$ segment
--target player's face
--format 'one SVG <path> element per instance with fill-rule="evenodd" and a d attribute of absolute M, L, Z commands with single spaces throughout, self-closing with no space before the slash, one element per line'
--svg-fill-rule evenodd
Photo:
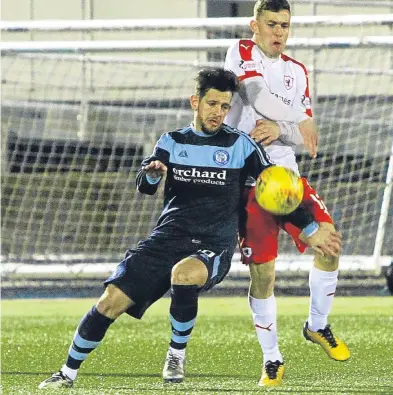
<path fill-rule="evenodd" d="M 286 10 L 281 10 L 278 12 L 264 11 L 257 20 L 253 20 L 251 23 L 251 28 L 254 34 L 253 39 L 266 56 L 274 58 L 279 56 L 284 51 L 289 34 L 290 20 L 290 13 Z"/>
<path fill-rule="evenodd" d="M 228 113 L 231 107 L 232 92 L 228 91 L 224 92 L 214 89 L 209 89 L 203 97 L 201 98 L 195 95 L 191 96 L 190 101 L 192 107 L 194 111 L 194 124 L 195 128 L 209 134 L 215 133 L 222 125 L 225 117 Z"/>

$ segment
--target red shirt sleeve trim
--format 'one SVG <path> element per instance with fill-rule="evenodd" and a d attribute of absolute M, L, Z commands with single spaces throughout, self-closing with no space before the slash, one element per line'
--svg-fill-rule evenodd
<path fill-rule="evenodd" d="M 246 71 L 244 75 L 238 77 L 239 81 L 242 81 L 248 78 L 258 76 L 262 77 L 264 76 L 260 73 L 256 71 Z"/>

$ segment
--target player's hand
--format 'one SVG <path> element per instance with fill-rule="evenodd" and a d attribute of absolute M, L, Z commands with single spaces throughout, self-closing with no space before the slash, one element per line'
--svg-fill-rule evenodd
<path fill-rule="evenodd" d="M 281 133 L 279 125 L 276 122 L 268 120 L 257 120 L 255 128 L 250 132 L 250 137 L 252 137 L 256 142 L 261 143 L 265 146 L 271 145 L 270 144 L 279 138 Z"/>
<path fill-rule="evenodd" d="M 153 178 L 157 178 L 161 177 L 166 174 L 167 170 L 167 166 L 160 161 L 156 160 L 151 162 L 147 165 L 143 167 L 143 169 L 146 173 L 148 175 Z"/>
<path fill-rule="evenodd" d="M 304 241 L 312 248 L 323 256 L 339 257 L 342 247 L 342 237 L 341 233 L 326 227 L 320 226 L 317 232 L 313 235 L 308 238 L 301 234 L 301 239 Z"/>
<path fill-rule="evenodd" d="M 318 130 L 317 126 L 313 120 L 310 118 L 299 123 L 299 130 L 303 138 L 304 144 L 309 153 L 310 157 L 316 158 L 317 154 L 318 138 L 319 138 L 318 134 Z"/>

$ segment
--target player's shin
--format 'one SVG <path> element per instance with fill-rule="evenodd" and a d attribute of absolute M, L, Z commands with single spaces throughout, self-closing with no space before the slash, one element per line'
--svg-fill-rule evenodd
<path fill-rule="evenodd" d="M 328 322 L 328 316 L 331 310 L 338 280 L 338 270 L 330 271 L 324 271 L 312 266 L 309 276 L 310 298 L 310 306 L 308 320 L 308 326 L 310 330 L 315 332 L 321 329 L 324 329 Z"/>
<path fill-rule="evenodd" d="M 61 371 L 68 376 L 71 380 L 75 380 L 78 370 L 82 363 L 93 350 L 98 347 L 104 337 L 107 330 L 114 320 L 107 317 L 98 312 L 97 308 L 94 306 L 82 319 L 74 335 L 73 340 L 70 346 L 68 356 L 66 363 L 62 368 Z"/>
<path fill-rule="evenodd" d="M 184 381 L 185 349 L 195 323 L 198 305 L 198 285 L 183 285 L 173 284 L 171 288 L 170 318 L 172 330 L 172 335 L 163 370 L 163 378 L 166 383 L 178 383 Z"/>
<path fill-rule="evenodd" d="M 277 335 L 277 315 L 276 300 L 274 294 L 265 299 L 257 299 L 249 295 L 249 302 L 252 313 L 253 320 L 257 335 L 263 354 L 263 364 L 265 365 L 268 360 L 273 362 L 278 361 L 283 362 L 283 358 L 279 350 Z"/>
<path fill-rule="evenodd" d="M 313 343 L 319 344 L 329 357 L 338 361 L 347 361 L 350 357 L 350 352 L 346 344 L 333 334 L 330 326 L 327 322 L 332 305 L 334 295 L 336 290 L 338 270 L 328 271 L 321 270 L 322 266 L 317 267 L 313 266 L 311 269 L 309 278 L 311 294 L 310 309 L 308 320 L 305 324 L 303 330 L 303 335 L 305 339 Z M 338 262 L 333 259 L 329 268 L 336 269 Z"/>
<path fill-rule="evenodd" d="M 107 330 L 114 320 L 107 317 L 98 312 L 97 308 L 94 306 L 82 319 L 74 335 L 73 340 L 70 346 L 67 361 L 60 370 L 39 384 L 39 389 L 50 389 L 71 388 L 76 378 L 78 370 L 83 361 L 87 358 L 88 354 L 96 348 L 101 342 Z"/>
<path fill-rule="evenodd" d="M 174 284 L 171 288 L 170 318 L 172 330 L 172 335 L 170 343 L 170 347 L 175 350 L 184 350 L 186 347 L 196 320 L 198 305 L 198 292 L 197 294 L 198 286 L 196 285 L 178 285 Z"/>
<path fill-rule="evenodd" d="M 283 358 L 279 350 L 277 336 L 277 313 L 276 300 L 274 295 L 275 273 L 275 261 L 271 260 L 262 264 L 251 263 L 249 266 L 251 279 L 249 294 L 249 302 L 258 339 L 263 352 L 264 364 L 269 360 L 273 362 L 278 361 L 282 362 Z"/>

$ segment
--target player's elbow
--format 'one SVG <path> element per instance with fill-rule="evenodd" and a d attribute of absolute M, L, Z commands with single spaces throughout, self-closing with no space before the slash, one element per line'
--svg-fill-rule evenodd
<path fill-rule="evenodd" d="M 143 194 L 149 195 L 151 196 L 155 194 L 156 190 L 156 188 L 147 187 L 142 185 L 138 185 L 137 187 L 137 191 Z"/>

